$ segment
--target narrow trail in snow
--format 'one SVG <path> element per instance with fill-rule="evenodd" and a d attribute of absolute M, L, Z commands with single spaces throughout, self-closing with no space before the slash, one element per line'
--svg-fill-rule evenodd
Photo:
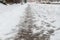
<path fill-rule="evenodd" d="M 34 30 L 30 30 L 35 27 L 37 26 L 35 24 L 34 26 L 35 19 L 34 21 L 35 18 L 33 12 L 32 13 L 31 8 L 29 4 L 28 3 L 27 9 L 26 7 L 25 14 L 26 14 L 24 20 L 20 25 L 19 27 L 18 25 L 19 29 L 18 32 L 16 37 L 18 37 L 14 39 L 16 40 L 20 40 L 21 39 L 22 40 L 22 38 L 28 40 L 33 40 L 34 38 L 33 37 L 35 36 L 32 36 L 32 31 Z M 22 31 L 23 31 L 23 32 L 22 33 Z M 24 34 L 25 34 L 25 35 L 24 36 Z"/>
<path fill-rule="evenodd" d="M 50 37 L 50 35 L 46 35 L 47 37 L 44 38 L 44 36 L 43 38 L 44 34 L 42 37 L 43 37 L 42 39 L 38 37 L 40 36 L 38 35 L 41 35 L 43 30 L 45 30 L 40 27 L 41 25 L 37 26 L 36 22 L 39 20 L 39 21 L 41 20 L 37 19 L 36 18 L 36 14 L 35 16 L 36 12 L 35 14 L 34 12 L 31 8 L 29 3 L 27 8 L 26 9 L 26 13 L 25 11 L 26 14 L 24 20 L 21 24 L 20 23 L 18 27 L 19 29 L 15 39 L 13 40 L 21 40 L 19 39 L 24 40 L 24 39 L 27 40 L 34 40 L 36 37 L 36 40 L 41 40 L 39 39 L 43 40 L 48 40 Z M 43 28 L 45 26 L 43 25 L 42 25 Z M 42 22 L 40 22 L 40 23 L 41 23 Z"/>

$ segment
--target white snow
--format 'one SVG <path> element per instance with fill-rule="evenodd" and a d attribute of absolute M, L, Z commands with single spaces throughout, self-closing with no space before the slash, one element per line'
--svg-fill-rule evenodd
<path fill-rule="evenodd" d="M 60 17 L 59 19 L 60 15 L 60 10 L 59 12 L 60 8 L 60 5 L 50 4 L 35 4 L 35 3 L 31 5 L 32 11 L 33 12 L 35 13 L 36 19 L 39 21 L 35 23 L 39 26 L 41 25 L 41 22 L 42 20 L 56 27 L 56 28 L 60 28 Z M 60 40 L 59 36 L 60 38 L 60 31 L 55 31 L 54 35 L 55 34 L 54 36 L 51 36 L 51 40 Z M 46 30 L 46 29 L 49 30 L 54 29 L 52 28 L 48 28 L 50 27 L 46 28 L 45 26 L 47 25 L 44 25 L 45 28 L 43 29 Z M 37 31 L 39 32 L 39 30 L 34 30 L 36 31 L 33 32 L 37 33 Z M 54 19 L 55 23 L 51 23 Z M 56 30 L 55 28 L 54 30 Z M 41 17 L 38 17 L 39 16 Z"/>
<path fill-rule="evenodd" d="M 24 14 L 26 6 L 27 7 L 26 3 L 25 5 L 16 4 L 10 5 L 6 5 L 0 4 L 0 37 L 2 40 L 6 40 L 4 39 L 8 38 L 12 36 L 13 37 L 16 32 L 17 34 L 17 29 L 16 25 L 20 24 L 19 23 L 20 21 L 21 23 L 23 19 L 20 17 L 22 17 L 26 14 Z"/>
<path fill-rule="evenodd" d="M 25 9 L 27 6 L 27 4 L 23 5 L 18 4 L 8 5 L 7 6 L 2 4 L 0 4 L 0 37 L 2 40 L 6 40 L 4 39 L 9 38 L 15 36 L 13 35 L 17 33 L 17 29 L 16 25 L 20 24 L 18 23 L 21 22 L 22 22 L 24 18 L 23 18 L 25 14 Z M 38 22 L 36 22 L 37 26 L 40 26 L 41 24 L 41 22 L 42 20 L 49 23 L 50 24 L 54 26 L 56 26 L 56 28 L 59 28 L 60 26 L 60 17 L 59 19 L 60 15 L 60 10 L 59 12 L 60 8 L 60 5 L 55 5 L 49 4 L 51 5 L 47 4 L 39 4 L 33 3 L 29 3 L 31 8 L 32 12 L 36 13 L 34 14 L 36 18 L 37 21 L 38 19 Z M 59 36 L 60 38 L 60 31 L 57 31 L 54 33 L 55 35 L 51 37 L 51 40 L 60 40 Z M 51 28 L 44 28 L 48 30 L 53 29 Z M 54 23 L 51 23 L 53 20 L 57 22 Z M 36 30 L 35 28 L 34 31 L 36 34 Z M 38 30 L 37 30 L 38 33 L 40 31 Z M 38 17 L 39 16 L 41 17 Z M 44 27 L 45 27 L 45 26 L 44 25 Z"/>

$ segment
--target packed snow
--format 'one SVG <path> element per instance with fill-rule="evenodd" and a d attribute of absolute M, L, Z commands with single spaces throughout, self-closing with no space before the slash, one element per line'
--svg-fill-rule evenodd
<path fill-rule="evenodd" d="M 20 23 L 25 19 L 23 18 L 25 15 L 25 9 L 27 8 L 28 4 L 21 5 L 21 4 L 5 5 L 1 4 L 0 5 L 0 37 L 2 40 L 6 40 L 6 38 L 9 38 L 14 36 L 17 32 L 18 28 L 15 26 L 19 24 L 20 21 Z M 39 4 L 33 3 L 29 3 L 31 8 L 32 12 L 36 13 L 34 14 L 36 18 L 36 20 L 39 20 L 36 22 L 37 26 L 40 26 L 41 23 L 40 22 L 41 20 L 45 20 L 44 21 L 49 23 L 53 25 L 54 27 L 55 25 L 57 29 L 58 28 L 60 27 L 60 17 L 59 19 L 60 15 L 60 10 L 59 12 L 60 8 L 60 5 L 44 4 Z M 51 40 L 60 40 L 59 36 L 60 38 L 60 31 L 55 31 L 55 33 L 53 34 L 56 34 L 51 36 Z M 53 19 L 55 22 L 56 23 L 51 23 L 52 21 Z M 35 34 L 36 32 L 35 28 L 34 30 L 33 30 Z M 49 29 L 51 28 L 47 28 L 45 29 Z M 38 18 L 38 16 L 39 16 L 39 17 Z M 39 31 L 39 30 L 38 29 L 38 31 Z"/>

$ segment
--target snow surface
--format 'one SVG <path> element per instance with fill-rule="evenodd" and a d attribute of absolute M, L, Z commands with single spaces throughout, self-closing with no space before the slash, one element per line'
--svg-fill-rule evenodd
<path fill-rule="evenodd" d="M 46 22 L 50 23 L 50 24 L 54 25 L 56 28 L 59 28 L 60 27 L 60 18 L 59 17 L 60 17 L 60 11 L 59 11 L 60 10 L 60 5 L 53 5 L 53 4 L 33 4 L 31 5 L 32 11 L 34 11 L 34 13 L 35 13 L 36 17 L 37 18 L 38 22 L 36 22 L 37 25 L 40 25 L 40 20 L 44 20 Z M 55 33 L 54 34 L 56 34 L 54 36 L 51 36 L 51 40 L 60 40 L 60 31 L 55 31 Z M 57 22 L 53 23 L 54 24 L 50 23 L 52 20 L 55 20 Z M 40 17 L 37 17 L 37 16 L 40 16 Z M 50 28 L 47 28 L 49 30 Z M 35 31 L 36 32 L 36 30 Z M 38 19 L 39 19 L 39 20 Z"/>
<path fill-rule="evenodd" d="M 2 40 L 6 40 L 6 38 L 10 38 L 10 37 L 13 37 L 17 33 L 17 28 L 16 25 L 18 25 L 19 23 L 23 21 L 23 18 L 25 14 L 25 10 L 27 6 L 27 4 L 21 5 L 20 4 L 13 4 L 13 5 L 3 5 L 3 4 L 0 4 L 0 37 Z M 40 20 L 45 20 L 46 22 L 48 22 L 53 25 L 55 26 L 58 28 L 60 27 L 60 18 L 59 17 L 60 17 L 60 11 L 59 10 L 60 10 L 60 5 L 52 5 L 52 4 L 49 5 L 49 4 L 36 4 L 36 3 L 28 3 L 33 5 L 30 5 L 33 13 L 34 12 L 35 14 L 34 15 L 36 16 L 36 20 L 39 19 L 38 22 L 36 22 L 37 26 L 39 26 L 40 25 Z M 55 35 L 51 37 L 51 40 L 60 40 L 59 36 L 60 37 L 60 31 L 57 31 L 54 33 Z M 53 20 L 57 21 L 54 24 L 50 23 Z M 37 17 L 37 16 L 40 16 L 40 17 Z M 47 29 L 50 29 L 50 28 L 47 28 Z M 36 30 L 34 32 L 36 32 Z M 41 17 L 41 18 L 40 18 Z M 45 18 L 46 17 L 46 18 Z M 16 32 L 16 33 L 15 33 Z"/>
<path fill-rule="evenodd" d="M 20 17 L 23 17 L 25 14 L 24 15 L 25 9 L 27 6 L 27 5 L 14 4 L 12 5 L 6 5 L 0 4 L 0 37 L 2 40 L 6 40 L 4 39 L 8 40 L 5 38 L 8 38 L 12 36 L 12 38 L 14 34 L 17 33 L 17 29 L 16 24 L 17 26 L 20 21 L 21 23 L 23 19 Z"/>

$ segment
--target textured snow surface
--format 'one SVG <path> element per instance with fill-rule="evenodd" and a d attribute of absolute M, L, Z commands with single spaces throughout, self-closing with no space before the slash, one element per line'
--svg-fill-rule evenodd
<path fill-rule="evenodd" d="M 25 15 L 25 9 L 27 7 L 27 4 L 24 5 L 20 5 L 20 4 L 7 5 L 7 6 L 6 5 L 0 4 L 0 37 L 2 40 L 6 40 L 6 38 L 10 38 L 10 37 L 13 37 L 17 32 L 18 28 L 15 26 L 19 24 L 19 22 L 22 22 L 23 21 L 23 16 Z M 49 5 L 49 4 L 36 4 L 36 3 L 31 3 L 32 5 L 31 4 L 32 12 L 36 13 L 34 14 L 36 18 L 36 20 L 38 20 L 38 22 L 36 22 L 37 25 L 38 26 L 40 25 L 40 22 L 42 20 L 46 21 L 47 22 L 51 24 L 50 22 L 53 20 L 57 21 L 54 24 L 52 24 L 53 25 L 56 26 L 58 28 L 60 27 L 60 5 L 52 5 L 52 4 Z M 55 35 L 51 37 L 51 40 L 60 40 L 59 36 L 60 37 L 60 31 L 57 31 L 54 33 Z M 34 32 L 36 33 L 36 30 L 34 29 Z M 50 28 L 46 28 L 46 29 L 50 29 Z M 39 30 L 37 32 L 39 32 Z M 40 16 L 40 17 L 37 16 Z M 30 3 L 29 3 L 30 4 Z M 41 17 L 41 18 L 40 18 Z M 46 18 L 45 17 L 46 17 Z M 38 19 L 39 19 L 39 20 Z"/>
<path fill-rule="evenodd" d="M 35 14 L 36 16 L 36 18 L 39 21 L 35 23 L 39 26 L 39 25 L 41 25 L 40 21 L 42 20 L 55 26 L 56 28 L 59 28 L 60 27 L 60 11 L 59 10 L 60 10 L 60 5 L 50 4 L 50 5 L 49 4 L 35 4 L 35 3 L 33 4 L 32 2 L 32 5 L 31 5 L 32 11 L 34 11 Z M 54 33 L 55 35 L 53 35 L 51 36 L 51 40 L 60 40 L 60 31 L 55 31 L 55 33 Z M 51 23 L 53 19 L 55 21 L 55 23 Z M 45 28 L 48 29 L 48 30 L 52 28 Z M 33 31 L 36 33 L 36 30 Z M 38 17 L 38 16 L 40 16 Z M 39 30 L 38 31 L 39 32 Z M 35 4 L 35 5 L 34 4 Z M 38 19 L 39 19 L 39 20 Z"/>

